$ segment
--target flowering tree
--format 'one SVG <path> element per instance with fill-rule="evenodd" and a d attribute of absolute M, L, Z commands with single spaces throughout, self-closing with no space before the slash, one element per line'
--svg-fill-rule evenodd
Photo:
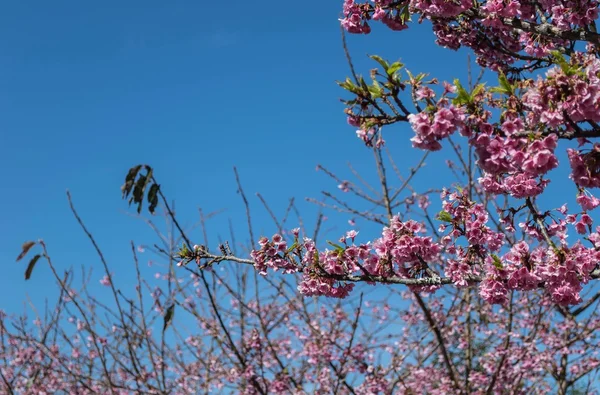
<path fill-rule="evenodd" d="M 1 316 L 0 389 L 10 393 L 99 393 L 197 393 L 201 392 L 290 393 L 561 393 L 590 392 L 598 385 L 597 312 L 600 295 L 593 282 L 600 276 L 600 229 L 593 227 L 592 212 L 600 202 L 591 192 L 600 185 L 600 145 L 592 140 L 600 134 L 600 35 L 596 33 L 598 2 L 436 1 L 407 1 L 377 0 L 362 4 L 345 0 L 341 25 L 350 33 L 371 33 L 370 23 L 380 21 L 393 30 L 407 30 L 414 21 L 431 23 L 439 45 L 452 49 L 471 47 L 481 67 L 497 72 L 497 87 L 476 83 L 444 82 L 408 71 L 402 63 L 371 56 L 378 66 L 367 79 L 354 73 L 339 85 L 352 96 L 345 101 L 348 123 L 358 129 L 357 136 L 375 156 L 378 190 L 357 174 L 356 182 L 342 179 L 326 168 L 318 168 L 338 184 L 339 193 L 326 193 L 322 206 L 380 225 L 381 233 L 372 239 L 350 228 L 339 240 L 319 242 L 321 215 L 310 238 L 299 214 L 296 228 L 288 217 L 297 210 L 293 201 L 279 219 L 262 200 L 275 225 L 274 236 L 255 238 L 249 204 L 235 173 L 248 214 L 248 235 L 253 243 L 245 248 L 232 241 L 212 249 L 205 230 L 201 241 L 194 241 L 177 220 L 149 166 L 139 165 L 130 170 L 121 191 L 140 212 L 146 203 L 151 214 L 161 209 L 177 230 L 178 240 L 157 230 L 161 243 L 152 249 L 165 258 L 165 266 L 153 282 L 140 274 L 137 250 L 131 245 L 137 281 L 132 296 L 118 287 L 96 241 L 72 208 L 103 264 L 105 275 L 101 280 L 113 297 L 111 304 L 89 294 L 85 285 L 75 290 L 72 271 L 60 275 L 43 241 L 25 243 L 20 259 L 38 249 L 25 270 L 27 279 L 40 259 L 47 261 L 61 292 L 55 305 L 30 323 L 28 316 Z M 413 129 L 412 145 L 425 153 L 408 175 L 400 173 L 382 135 L 391 125 L 404 122 Z M 457 178 L 422 192 L 410 186 L 431 151 L 449 152 L 458 159 L 447 163 Z M 544 195 L 554 169 L 569 165 L 574 193 L 576 208 L 552 204 Z M 430 210 L 441 193 L 440 210 Z"/>
<path fill-rule="evenodd" d="M 381 128 L 399 122 L 409 122 L 414 132 L 413 147 L 429 151 L 440 151 L 442 142 L 458 131 L 469 148 L 468 165 L 473 151 L 481 176 L 476 179 L 469 177 L 466 188 L 443 193 L 443 209 L 437 217 L 445 223 L 438 231 L 446 233 L 438 244 L 432 244 L 431 238 L 417 235 L 424 227 L 413 222 L 403 222 L 387 210 L 392 224 L 384 230 L 382 238 L 375 240 L 364 266 L 348 261 L 343 274 L 365 277 L 378 274 L 381 281 L 404 282 L 413 278 L 410 274 L 440 262 L 445 278 L 427 274 L 427 284 L 452 283 L 460 288 L 478 280 L 481 297 L 492 303 L 506 303 L 508 289 L 527 291 L 543 286 L 556 304 L 567 305 L 580 303 L 582 286 L 598 276 L 598 233 L 589 214 L 600 202 L 588 189 L 600 186 L 598 166 L 600 146 L 589 139 L 600 135 L 600 64 L 599 55 L 600 35 L 596 34 L 597 1 L 575 3 L 477 2 L 409 2 L 379 1 L 362 5 L 350 0 L 344 2 L 343 26 L 351 33 L 370 33 L 370 20 L 379 20 L 394 30 L 406 30 L 410 18 L 419 15 L 419 21 L 430 19 L 439 45 L 453 49 L 465 46 L 472 48 L 480 65 L 497 72 L 499 86 L 490 88 L 481 83 L 466 90 L 458 81 L 443 84 L 443 91 L 436 93 L 437 80 L 426 81 L 423 73 L 403 80 L 399 73 L 404 65 L 373 57 L 382 68 L 371 73 L 372 84 L 358 77 L 340 84 L 355 96 L 347 103 L 348 123 L 360 128 L 358 135 L 369 145 L 382 145 Z M 550 181 L 547 174 L 559 165 L 556 153 L 560 140 L 578 139 L 578 147 L 566 149 L 571 169 L 570 177 L 578 191 L 577 202 L 582 209 L 568 214 L 566 205 L 543 211 L 535 206 Z M 567 241 L 568 225 L 572 225 L 583 240 Z M 497 221 L 491 220 L 485 209 L 488 204 L 496 205 Z M 405 90 L 415 110 L 410 112 L 404 96 Z M 260 257 L 277 266 L 269 254 L 263 252 Z M 522 218 L 516 231 L 515 219 Z M 547 69 L 544 76 L 538 72 Z"/>
<path fill-rule="evenodd" d="M 599 6 L 596 1 L 560 4 L 550 3 L 413 1 L 378 0 L 363 4 L 345 0 L 341 25 L 351 33 L 370 33 L 369 21 L 380 21 L 393 30 L 407 30 L 411 18 L 431 21 L 439 45 L 453 49 L 465 46 L 472 48 L 480 65 L 497 72 L 499 86 L 489 88 L 482 83 L 465 89 L 459 81 L 440 85 L 435 78 L 427 81 L 424 74 L 413 75 L 398 62 L 390 63 L 373 55 L 380 67 L 371 71 L 371 82 L 355 75 L 339 84 L 354 96 L 346 102 L 349 123 L 358 128 L 357 136 L 379 153 L 384 143 L 381 129 L 395 123 L 408 122 L 415 134 L 411 140 L 415 148 L 437 152 L 445 139 L 456 149 L 462 146 L 449 139 L 457 131 L 468 147 L 468 155 L 461 157 L 468 182 L 454 191 L 444 189 L 442 210 L 436 218 L 444 223 L 437 229 L 429 229 L 423 224 L 394 214 L 393 198 L 385 188 L 381 201 L 387 215 L 387 222 L 380 237 L 368 243 L 355 244 L 355 233 L 351 230 L 333 249 L 319 250 L 313 241 L 294 234 L 294 242 L 290 247 L 280 235 L 258 240 L 260 248 L 252 252 L 251 262 L 263 275 L 270 269 L 303 275 L 299 291 L 306 295 L 347 296 L 357 281 L 408 284 L 431 289 L 447 283 L 461 288 L 478 281 L 481 296 L 490 303 L 506 303 L 510 289 L 523 291 L 544 288 L 555 303 L 566 306 L 580 303 L 582 286 L 600 275 L 597 265 L 600 236 L 589 214 L 600 202 L 588 189 L 600 186 L 600 146 L 589 139 L 600 135 L 600 65 L 599 54 L 600 36 L 594 28 Z M 566 149 L 580 208 L 569 213 L 566 205 L 542 210 L 535 204 L 550 181 L 548 174 L 559 165 L 556 153 L 560 140 L 578 139 L 578 147 Z M 567 239 L 570 224 L 583 237 L 570 243 Z M 211 258 L 201 251 L 189 251 L 186 260 Z M 432 234 L 441 236 L 438 242 L 432 239 Z M 132 180 L 125 192 L 131 192 Z"/>

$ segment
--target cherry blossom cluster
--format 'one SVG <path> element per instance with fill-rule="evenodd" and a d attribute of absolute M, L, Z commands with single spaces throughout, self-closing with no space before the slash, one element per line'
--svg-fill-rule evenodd
<path fill-rule="evenodd" d="M 475 3 L 464 0 L 453 2 L 433 0 L 417 0 L 403 1 L 377 0 L 360 4 L 352 0 L 345 0 L 343 10 L 342 26 L 350 33 L 367 34 L 371 33 L 370 20 L 380 21 L 393 30 L 405 30 L 411 15 L 418 15 L 418 20 L 428 19 L 432 21 L 433 30 L 437 37 L 437 44 L 454 50 L 464 45 L 472 49 L 478 57 L 477 61 L 481 65 L 495 70 L 504 69 L 520 59 L 519 52 L 523 52 L 532 57 L 540 58 L 561 47 L 566 46 L 568 42 L 560 34 L 552 33 L 551 28 L 561 31 L 567 31 L 585 28 L 598 18 L 598 2 L 594 0 L 571 1 L 563 0 L 556 2 L 545 1 L 535 5 L 515 0 L 508 1 L 490 0 Z M 535 26 L 544 26 L 544 30 L 548 34 L 537 34 L 522 28 L 520 24 L 514 23 L 516 19 Z"/>
<path fill-rule="evenodd" d="M 519 199 L 539 196 L 550 182 L 546 175 L 559 164 L 555 154 L 561 135 L 578 132 L 576 122 L 586 121 L 594 124 L 600 117 L 600 86 L 599 75 L 600 61 L 589 56 L 580 54 L 572 58 L 571 65 L 563 64 L 550 70 L 546 79 L 540 79 L 537 83 L 529 82 L 515 83 L 513 87 L 503 75 L 503 92 L 509 96 L 503 102 L 493 98 L 490 93 L 474 93 L 466 103 L 458 94 L 455 100 L 463 100 L 458 106 L 449 103 L 447 93 L 457 91 L 457 86 L 451 87 L 445 86 L 445 92 L 435 108 L 431 105 L 421 112 L 406 116 L 416 136 L 411 139 L 414 147 L 434 151 L 441 149 L 440 141 L 458 130 L 460 134 L 469 138 L 468 143 L 474 147 L 478 160 L 478 165 L 485 172 L 479 181 L 486 192 L 493 194 L 507 194 Z M 590 151 L 567 150 L 574 173 L 572 177 L 580 187 L 594 187 L 598 185 L 600 156 L 596 145 Z M 432 89 L 416 86 L 416 99 L 425 99 L 432 103 L 434 96 Z M 499 107 L 502 111 L 500 123 L 490 123 L 491 113 L 483 105 L 486 100 L 491 107 Z M 511 91 L 523 87 L 524 93 L 521 100 Z M 577 77 L 567 77 L 567 73 L 576 73 Z M 587 139 L 580 139 L 581 144 L 588 143 Z M 550 105 L 558 107 L 549 110 Z"/>
<path fill-rule="evenodd" d="M 550 248 L 545 244 L 547 240 L 537 224 L 520 223 L 520 227 L 531 236 L 543 243 L 531 251 L 529 245 L 523 241 L 515 244 L 502 256 L 495 255 L 504 246 L 504 235 L 487 228 L 488 214 L 481 204 L 470 202 L 464 194 L 443 192 L 447 199 L 443 203 L 444 210 L 440 215 L 440 219 L 450 223 L 451 232 L 442 238 L 447 254 L 454 254 L 446 260 L 445 273 L 459 287 L 467 286 L 469 278 L 484 273 L 484 277 L 479 286 L 481 296 L 490 303 L 506 304 L 509 290 L 529 291 L 543 287 L 555 303 L 563 305 L 577 304 L 581 302 L 580 293 L 583 285 L 589 282 L 600 261 L 600 252 L 596 244 L 600 239 L 598 232 L 590 233 L 588 238 L 594 245 L 586 248 L 579 240 L 570 248 L 566 241 L 566 224 L 573 224 L 578 233 L 586 234 L 594 221 L 586 212 L 576 215 L 567 213 L 565 206 L 557 211 L 565 215 L 564 219 L 555 219 L 544 229 L 549 238 L 555 236 L 562 242 L 559 247 L 549 240 Z M 461 236 L 467 237 L 468 247 L 457 245 L 456 239 Z M 442 224 L 439 231 L 447 231 L 448 225 Z"/>
<path fill-rule="evenodd" d="M 433 151 L 441 150 L 441 145 L 439 141 L 452 135 L 462 124 L 464 116 L 461 109 L 455 107 L 451 105 L 446 108 L 437 108 L 431 112 L 426 111 L 416 114 L 409 114 L 408 119 L 416 135 L 411 140 L 414 147 Z"/>
<path fill-rule="evenodd" d="M 600 187 L 600 145 L 596 143 L 593 145 L 592 149 L 586 152 L 583 152 L 579 150 L 571 149 L 567 150 L 568 156 L 572 170 L 571 177 L 578 186 L 584 188 L 596 188 Z M 593 197 L 589 200 L 582 196 L 580 203 L 589 208 L 595 208 L 597 205 Z"/>
<path fill-rule="evenodd" d="M 368 281 L 373 276 L 384 278 L 398 276 L 405 278 L 416 278 L 427 275 L 428 262 L 439 262 L 440 245 L 432 241 L 432 237 L 419 235 L 426 231 L 423 225 L 413 220 L 402 222 L 399 217 L 395 216 L 388 227 L 383 228 L 382 236 L 371 243 L 355 245 L 354 241 L 358 232 L 350 231 L 338 241 L 342 244 L 329 243 L 335 248 L 319 251 L 313 240 L 306 238 L 300 242 L 298 238 L 298 231 L 294 229 L 295 243 L 288 248 L 281 235 L 276 234 L 270 240 L 262 237 L 259 243 L 261 248 L 251 252 L 255 268 L 264 276 L 269 268 L 275 271 L 282 270 L 287 273 L 302 272 L 302 278 L 298 288 L 303 295 L 324 295 L 341 298 L 346 297 L 355 284 L 346 282 L 352 276 L 361 276 Z"/>
<path fill-rule="evenodd" d="M 438 261 L 441 246 L 433 241 L 431 237 L 427 236 L 422 236 L 419 234 L 427 231 L 422 224 L 412 220 L 402 222 L 398 216 L 394 216 L 391 221 L 390 226 L 383 228 L 382 237 L 375 240 L 373 244 L 373 248 L 380 259 L 379 274 L 385 276 L 388 269 L 389 271 L 388 275 L 392 273 L 399 272 L 403 275 L 407 275 L 416 270 L 420 271 L 426 269 L 426 262 Z M 390 265 L 393 263 L 398 266 L 397 269 L 391 266 L 385 267 L 388 260 Z"/>
<path fill-rule="evenodd" d="M 352 289 L 357 278 L 370 282 L 376 276 L 379 282 L 391 277 L 408 279 L 439 276 L 432 268 L 441 267 L 447 277 L 459 288 L 466 287 L 478 281 L 480 294 L 484 300 L 494 304 L 506 304 L 509 290 L 529 291 L 544 288 L 554 303 L 562 305 L 579 304 L 582 285 L 589 282 L 600 261 L 600 233 L 589 231 L 589 240 L 595 245 L 586 248 L 580 241 L 569 247 L 566 240 L 568 224 L 572 224 L 578 233 L 586 234 L 594 222 L 585 211 L 579 214 L 568 214 L 565 206 L 557 210 L 565 219 L 555 218 L 541 230 L 539 223 L 532 219 L 519 225 L 523 232 L 539 242 L 537 248 L 530 248 L 526 242 L 518 242 L 502 255 L 502 250 L 505 244 L 505 234 L 489 227 L 490 216 L 484 205 L 471 201 L 466 190 L 459 190 L 454 192 L 442 191 L 442 210 L 437 218 L 443 222 L 438 230 L 444 234 L 439 244 L 434 242 L 431 237 L 422 235 L 426 228 L 414 220 L 404 222 L 396 215 L 388 227 L 384 227 L 382 235 L 371 243 L 355 245 L 357 231 L 350 231 L 340 239 L 340 245 L 329 243 L 335 248 L 319 251 L 313 241 L 306 237 L 300 244 L 297 230 L 293 231 L 295 242 L 289 249 L 282 236 L 276 233 L 271 239 L 261 238 L 261 249 L 251 252 L 257 269 L 264 275 L 267 268 L 288 272 L 302 272 L 302 277 L 298 289 L 304 295 L 323 295 L 340 298 L 346 297 Z M 503 218 L 506 232 L 516 232 L 509 217 Z M 419 286 L 416 290 L 432 292 L 437 286 Z M 543 141 L 533 155 L 544 154 Z M 539 171 L 539 167 L 532 163 L 522 167 Z M 557 237 L 561 243 L 558 247 L 547 237 Z"/>
<path fill-rule="evenodd" d="M 600 122 L 600 60 L 593 56 L 575 52 L 571 57 L 569 63 L 561 59 L 561 67 L 554 67 L 548 70 L 544 79 L 540 75 L 534 85 L 523 94 L 522 100 L 528 111 L 527 118 L 529 124 L 534 125 L 541 123 L 550 130 L 566 126 L 570 130 L 574 123 L 584 121 Z"/>
<path fill-rule="evenodd" d="M 488 228 L 489 215 L 483 205 L 472 202 L 464 191 L 450 193 L 444 189 L 441 197 L 445 199 L 442 204 L 443 210 L 438 216 L 444 222 L 439 228 L 440 232 L 449 231 L 442 239 L 442 243 L 445 247 L 445 251 L 447 255 L 447 262 L 444 267 L 445 273 L 457 287 L 464 287 L 468 285 L 468 279 L 479 275 L 490 253 L 499 251 L 504 243 L 504 235 Z M 467 246 L 462 243 L 462 238 L 466 238 Z"/>
<path fill-rule="evenodd" d="M 492 303 L 506 303 L 508 289 L 531 290 L 542 287 L 547 291 L 553 303 L 561 305 L 569 305 L 581 303 L 580 293 L 583 285 L 591 279 L 591 274 L 597 267 L 600 257 L 600 252 L 593 248 L 587 248 L 578 242 L 570 248 L 564 247 L 553 249 L 538 247 L 531 251 L 525 242 L 520 242 L 514 246 L 502 258 L 502 263 L 510 263 L 510 265 L 503 265 L 499 260 L 495 263 L 490 264 L 485 281 L 481 284 L 480 293 L 483 298 Z"/>
<path fill-rule="evenodd" d="M 543 9 L 548 13 L 552 20 L 552 23 L 559 28 L 567 30 L 573 27 L 583 27 L 595 21 L 598 17 L 598 2 L 594 0 L 578 0 L 576 1 L 562 1 L 560 2 L 544 1 L 540 3 Z"/>
<path fill-rule="evenodd" d="M 559 133 L 576 131 L 576 122 L 586 121 L 594 123 L 600 120 L 600 60 L 588 55 L 575 53 L 568 64 L 564 63 L 549 70 L 544 79 L 540 78 L 531 86 L 523 85 L 525 91 L 520 105 L 515 96 L 510 96 L 504 106 L 502 123 L 496 125 L 489 123 L 490 111 L 480 110 L 476 115 L 471 107 L 457 108 L 451 105 L 436 109 L 434 117 L 429 110 L 407 116 L 416 135 L 412 140 L 414 146 L 429 150 L 440 150 L 439 140 L 447 137 L 458 128 L 462 135 L 470 137 L 469 142 L 476 150 L 479 167 L 484 170 L 484 175 L 479 181 L 487 192 L 495 194 L 508 194 L 516 198 L 534 197 L 541 194 L 550 180 L 542 178 L 559 164 L 555 154 Z M 579 187 L 600 187 L 599 165 L 600 157 L 598 145 L 594 145 L 589 151 L 567 150 L 573 172 L 571 176 Z M 520 106 L 526 110 L 525 116 L 519 115 L 516 109 Z M 484 96 L 475 97 L 475 104 L 482 103 Z M 580 199 L 585 203 L 591 202 L 584 196 Z M 447 101 L 440 100 L 439 104 L 445 105 Z M 580 139 L 583 145 L 587 139 Z M 536 133 L 541 128 L 543 134 Z"/>
<path fill-rule="evenodd" d="M 344 17 L 341 21 L 342 26 L 351 33 L 366 34 L 370 33 L 371 29 L 368 23 L 369 19 L 380 21 L 392 30 L 398 31 L 403 30 L 408 28 L 404 15 L 400 9 L 388 7 L 394 0 L 375 0 L 373 6 L 366 4 L 358 4 L 353 0 L 345 0 L 343 7 Z"/>
<path fill-rule="evenodd" d="M 458 129 L 463 136 L 469 137 L 469 142 L 475 149 L 478 159 L 478 165 L 485 173 L 479 180 L 486 192 L 494 194 L 508 194 L 516 198 L 534 197 L 542 193 L 549 180 L 542 177 L 559 165 L 555 153 L 558 140 L 557 134 L 550 134 L 545 137 L 532 133 L 527 136 L 528 125 L 534 125 L 542 121 L 530 115 L 533 111 L 528 113 L 526 118 L 519 115 L 514 108 L 517 104 L 514 97 L 509 99 L 504 110 L 502 123 L 495 125 L 489 122 L 490 112 L 480 107 L 486 95 L 479 95 L 471 99 L 475 101 L 468 106 L 457 108 L 451 105 L 447 108 L 437 109 L 435 117 L 428 115 L 428 110 L 407 116 L 416 135 L 412 140 L 414 146 L 428 150 L 441 150 L 439 141 Z M 448 119 L 455 122 L 447 121 L 439 124 L 439 119 Z M 438 102 L 443 105 L 447 103 L 447 98 Z M 477 108 L 478 112 L 474 112 L 473 108 Z"/>
<path fill-rule="evenodd" d="M 302 276 L 298 289 L 303 295 L 322 295 L 344 298 L 353 289 L 352 277 L 368 281 L 374 276 L 381 280 L 389 277 L 416 278 L 437 276 L 431 267 L 442 267 L 446 276 L 458 287 L 466 287 L 481 277 L 480 294 L 489 303 L 506 304 L 509 290 L 530 291 L 536 289 L 545 289 L 554 303 L 565 305 L 581 303 L 582 284 L 588 283 L 600 260 L 600 237 L 599 233 L 589 233 L 588 238 L 595 245 L 588 249 L 579 242 L 569 247 L 566 241 L 568 224 L 572 224 L 578 233 L 586 234 L 594 222 L 585 211 L 579 214 L 568 214 L 565 207 L 557 210 L 565 219 L 553 218 L 542 232 L 534 220 L 518 224 L 522 231 L 540 242 L 539 246 L 531 250 L 525 242 L 516 243 L 502 256 L 501 251 L 505 243 L 503 232 L 494 231 L 488 226 L 489 214 L 483 205 L 470 200 L 465 190 L 450 193 L 444 189 L 439 231 L 447 233 L 441 238 L 441 244 L 433 242 L 432 238 L 420 235 L 425 231 L 424 225 L 411 220 L 404 222 L 397 216 L 383 229 L 382 236 L 367 244 L 353 244 L 358 233 L 352 230 L 340 239 L 340 245 L 329 243 L 336 248 L 319 251 L 313 241 L 306 238 L 300 244 L 297 230 L 292 231 L 296 242 L 289 248 L 281 235 L 276 234 L 271 239 L 261 238 L 261 249 L 251 253 L 256 267 L 263 275 L 270 268 L 288 273 L 301 272 Z M 529 159 L 523 159 L 522 168 L 534 172 L 544 171 L 535 158 L 554 148 L 555 138 L 551 136 L 541 140 L 536 140 Z M 557 247 L 550 241 L 551 249 L 545 246 L 548 237 L 557 237 L 562 244 Z M 510 218 L 502 218 L 506 231 L 515 232 Z M 419 287 L 420 290 L 435 291 L 436 287 Z"/>
<path fill-rule="evenodd" d="M 348 32 L 353 33 L 362 33 L 367 34 L 371 32 L 371 29 L 365 18 L 368 8 L 363 5 L 358 4 L 353 0 L 345 0 L 343 6 L 343 10 L 345 18 L 341 20 L 342 25 Z"/>
<path fill-rule="evenodd" d="M 532 141 L 524 137 L 503 137 L 497 134 L 481 132 L 472 141 L 478 156 L 478 163 L 485 174 L 478 180 L 486 192 L 494 194 L 508 194 L 519 199 L 538 196 L 550 181 L 542 176 L 558 166 L 558 161 L 554 152 L 557 145 L 557 135 L 552 135 Z M 519 123 L 514 121 L 513 125 Z"/>

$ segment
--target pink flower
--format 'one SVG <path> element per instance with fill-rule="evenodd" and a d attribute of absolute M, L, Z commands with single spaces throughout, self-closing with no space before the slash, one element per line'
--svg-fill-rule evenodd
<path fill-rule="evenodd" d="M 588 210 L 592 210 L 599 206 L 600 204 L 600 200 L 594 196 L 592 195 L 589 196 L 583 193 L 580 193 L 577 198 L 577 203 L 581 205 L 582 209 L 588 211 Z"/>
<path fill-rule="evenodd" d="M 506 286 L 500 281 L 488 278 L 481 282 L 479 289 L 479 293 L 482 298 L 487 302 L 493 304 L 504 304 L 508 301 L 507 292 Z"/>
<path fill-rule="evenodd" d="M 418 114 L 411 114 L 407 117 L 416 135 L 411 139 L 414 147 L 432 151 L 436 151 L 442 148 L 438 141 L 449 136 L 455 132 L 459 126 L 462 126 L 462 121 L 464 117 L 463 111 L 450 105 L 449 108 L 440 108 L 434 113 L 432 118 L 428 113 L 422 112 Z"/>
<path fill-rule="evenodd" d="M 353 243 L 355 238 L 359 232 L 354 230 L 351 230 L 346 233 L 346 238 L 352 239 L 351 240 Z"/>
<path fill-rule="evenodd" d="M 110 276 L 106 275 L 98 282 L 104 286 L 110 286 L 111 282 Z"/>
<path fill-rule="evenodd" d="M 346 193 L 350 191 L 350 187 L 349 189 L 350 183 L 347 181 L 343 181 L 342 183 L 338 185 L 338 187 L 341 191 Z"/>

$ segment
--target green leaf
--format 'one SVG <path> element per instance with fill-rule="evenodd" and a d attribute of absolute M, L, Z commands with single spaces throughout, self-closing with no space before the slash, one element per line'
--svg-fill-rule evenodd
<path fill-rule="evenodd" d="M 498 80 L 499 78 L 500 88 L 504 91 L 501 93 L 504 93 L 508 95 L 512 95 L 514 92 L 514 88 L 508 80 L 505 74 L 501 72 L 499 75 Z"/>
<path fill-rule="evenodd" d="M 503 267 L 502 263 L 500 259 L 497 255 L 493 254 L 492 255 L 493 263 L 495 267 L 499 269 L 503 269 Z"/>
<path fill-rule="evenodd" d="M 382 66 L 384 70 L 387 70 L 389 67 L 389 63 L 379 56 L 375 55 L 371 55 L 370 58 L 376 61 Z"/>
<path fill-rule="evenodd" d="M 368 87 L 369 92 L 374 99 L 379 98 L 383 96 L 383 90 L 377 81 L 374 80 L 374 84 Z"/>
<path fill-rule="evenodd" d="M 22 246 L 22 250 L 18 257 L 17 257 L 16 261 L 18 261 L 22 259 L 36 243 L 37 242 L 31 241 L 27 241 L 29 242 L 25 242 Z"/>
<path fill-rule="evenodd" d="M 336 81 L 337 84 L 341 87 L 345 89 L 347 88 L 347 84 L 346 81 Z"/>
<path fill-rule="evenodd" d="M 351 100 L 342 100 L 340 101 L 348 106 L 352 106 L 355 105 L 359 103 L 359 101 L 355 99 Z"/>
<path fill-rule="evenodd" d="M 337 82 L 339 86 L 343 87 L 342 88 L 347 90 L 353 93 L 357 93 L 359 89 L 358 88 L 348 76 L 344 82 Z"/>
<path fill-rule="evenodd" d="M 182 243 L 182 247 L 181 248 L 178 252 L 179 257 L 181 258 L 185 258 L 189 256 L 190 254 L 190 252 L 185 243 Z"/>
<path fill-rule="evenodd" d="M 361 75 L 359 78 L 359 80 L 360 86 L 364 92 L 368 92 L 369 90 L 369 88 L 364 79 Z"/>
<path fill-rule="evenodd" d="M 453 99 L 453 103 L 456 105 L 463 105 L 472 103 L 471 96 L 463 87 L 460 83 L 458 79 L 454 79 L 454 83 L 457 89 L 457 97 Z"/>
<path fill-rule="evenodd" d="M 407 2 L 402 9 L 400 16 L 401 21 L 403 24 L 410 20 L 410 17 L 411 15 L 409 11 L 409 7 L 408 2 Z"/>
<path fill-rule="evenodd" d="M 327 241 L 327 243 L 334 247 L 334 248 L 337 253 L 342 252 L 345 250 L 343 246 L 334 243 L 330 241 Z"/>
<path fill-rule="evenodd" d="M 429 101 L 427 102 L 429 103 L 425 108 L 425 112 L 429 114 L 435 113 L 437 111 L 437 107 L 434 105 Z"/>
<path fill-rule="evenodd" d="M 439 212 L 437 216 L 438 219 L 444 222 L 453 222 L 453 217 L 447 212 L 443 210 Z"/>
<path fill-rule="evenodd" d="M 27 267 L 25 274 L 25 280 L 29 280 L 31 276 L 33 270 L 35 266 L 35 265 L 41 256 L 42 255 L 38 254 L 31 259 Z"/>
<path fill-rule="evenodd" d="M 291 252 L 297 248 L 298 246 L 299 245 L 297 241 L 296 241 L 286 250 L 286 254 Z"/>
<path fill-rule="evenodd" d="M 562 71 L 566 74 L 568 74 L 568 72 L 571 68 L 571 67 L 561 52 L 554 50 L 556 51 L 551 51 L 551 55 L 555 63 L 558 64 Z"/>
<path fill-rule="evenodd" d="M 408 75 L 411 82 L 412 83 L 418 83 L 422 81 L 427 75 L 426 73 L 420 73 L 415 76 L 413 76 L 411 72 L 407 69 L 406 70 L 406 71 Z"/>
<path fill-rule="evenodd" d="M 475 87 L 470 96 L 471 96 L 471 101 L 473 101 L 473 99 L 485 90 L 485 85 L 484 83 L 480 83 Z"/>
<path fill-rule="evenodd" d="M 386 70 L 386 73 L 389 75 L 387 76 L 391 76 L 393 75 L 404 66 L 402 63 L 398 62 L 394 62 L 393 64 L 389 66 Z"/>
<path fill-rule="evenodd" d="M 391 65 L 386 61 L 382 58 L 376 55 L 371 55 L 370 58 L 378 62 L 382 67 L 388 76 L 392 76 L 405 65 L 398 61 L 391 64 Z"/>
<path fill-rule="evenodd" d="M 368 119 L 362 121 L 361 125 L 363 129 L 367 130 L 377 125 L 377 121 L 372 119 Z"/>
<path fill-rule="evenodd" d="M 164 317 L 163 332 L 164 333 L 172 321 L 174 316 L 175 306 L 174 304 L 171 304 L 167 309 Z"/>

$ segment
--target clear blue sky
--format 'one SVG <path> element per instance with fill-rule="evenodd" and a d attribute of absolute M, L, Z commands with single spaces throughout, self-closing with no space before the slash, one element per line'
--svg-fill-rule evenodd
<path fill-rule="evenodd" d="M 337 187 L 315 169 L 317 162 L 348 176 L 345 163 L 350 161 L 369 178 L 373 176 L 372 156 L 354 136 L 354 129 L 346 124 L 339 99 L 345 93 L 334 83 L 349 74 L 341 45 L 338 21 L 342 0 L 303 4 L 269 0 L 259 3 L 235 0 L 226 2 L 173 1 L 81 2 L 5 1 L 0 8 L 0 172 L 2 178 L 0 222 L 0 261 L 3 271 L 0 281 L 0 309 L 16 310 L 27 293 L 36 298 L 55 295 L 55 285 L 46 266 L 40 264 L 27 284 L 22 277 L 26 265 L 14 263 L 23 240 L 44 238 L 59 269 L 76 266 L 96 267 L 94 285 L 101 276 L 100 263 L 69 211 L 65 191 L 70 189 L 78 210 L 99 242 L 115 272 L 132 270 L 128 241 L 134 239 L 138 245 L 155 241 L 143 223 L 125 214 L 127 208 L 118 191 L 128 168 L 138 163 L 152 164 L 167 196 L 175 200 L 184 223 L 191 224 L 197 219 L 197 206 L 207 211 L 227 209 L 209 224 L 215 244 L 217 234 L 227 238 L 227 219 L 232 218 L 241 239 L 246 237 L 244 211 L 237 193 L 231 167 L 237 166 L 252 204 L 258 231 L 271 235 L 274 229 L 253 193 L 260 192 L 271 202 L 278 215 L 282 214 L 289 197 L 295 196 L 311 228 L 316 210 L 302 199 Z M 401 58 L 413 72 L 426 71 L 443 80 L 466 76 L 466 53 L 437 49 L 431 29 L 414 25 L 411 30 L 397 34 L 377 25 L 370 36 L 349 36 L 349 44 L 359 72 L 367 75 L 373 64 L 365 54 L 378 54 L 393 60 Z M 386 134 L 402 168 L 413 166 L 422 153 L 409 149 L 410 129 L 405 124 Z M 348 229 L 342 216 L 332 238 Z M 424 177 L 436 178 L 436 168 L 429 166 Z"/>

